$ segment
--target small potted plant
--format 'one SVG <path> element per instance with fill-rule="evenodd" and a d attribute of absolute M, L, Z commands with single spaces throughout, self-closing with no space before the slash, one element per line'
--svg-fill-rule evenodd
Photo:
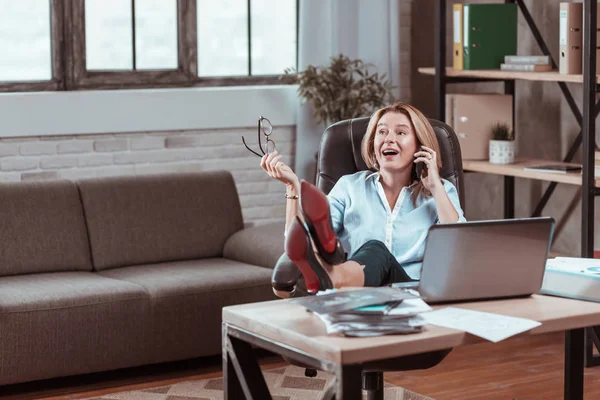
<path fill-rule="evenodd" d="M 495 123 L 492 128 L 492 138 L 489 142 L 489 162 L 493 164 L 509 164 L 514 162 L 515 154 L 515 149 L 514 132 L 507 123 Z"/>
<path fill-rule="evenodd" d="M 298 84 L 298 93 L 304 102 L 309 102 L 313 105 L 314 115 L 317 122 L 327 125 L 347 119 L 367 116 L 375 110 L 394 102 L 392 91 L 394 87 L 384 74 L 373 72 L 374 65 L 366 63 L 359 59 L 353 59 L 341 54 L 336 57 L 331 57 L 329 66 L 318 66 L 308 65 L 304 71 L 297 72 L 293 69 L 286 69 L 284 75 L 279 78 L 284 82 L 290 84 Z"/>

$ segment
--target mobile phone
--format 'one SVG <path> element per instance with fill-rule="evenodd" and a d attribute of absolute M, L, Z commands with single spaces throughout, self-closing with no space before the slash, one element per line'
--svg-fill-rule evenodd
<path fill-rule="evenodd" d="M 416 165 L 415 169 L 417 177 L 417 179 L 419 179 L 420 181 L 421 177 L 422 171 L 425 166 L 426 165 L 422 162 L 417 162 Z M 420 146 L 419 145 L 417 152 L 418 152 L 422 151 L 422 147 Z"/>

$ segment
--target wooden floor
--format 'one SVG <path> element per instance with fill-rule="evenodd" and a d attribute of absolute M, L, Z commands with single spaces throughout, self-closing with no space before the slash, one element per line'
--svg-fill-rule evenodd
<path fill-rule="evenodd" d="M 426 371 L 385 373 L 385 381 L 440 400 L 486 399 L 543 400 L 562 399 L 563 381 L 563 334 L 549 334 L 507 340 L 499 344 L 486 343 L 455 350 L 439 365 Z M 221 357 L 212 358 L 106 373 L 88 375 L 82 377 L 66 378 L 31 384 L 0 387 L 0 396 L 4 399 L 46 399 L 61 400 L 100 396 L 109 393 L 160 386 L 192 379 L 214 378 L 221 375 Z M 600 399 L 600 367 L 585 369 L 585 399 Z M 261 364 L 268 369 L 286 365 L 278 357 L 261 354 Z"/>

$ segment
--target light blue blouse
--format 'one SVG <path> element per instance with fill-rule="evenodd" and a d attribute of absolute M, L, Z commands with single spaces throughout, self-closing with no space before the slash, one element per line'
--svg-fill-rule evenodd
<path fill-rule="evenodd" d="M 379 174 L 368 170 L 341 177 L 332 189 L 328 196 L 333 227 L 350 258 L 365 242 L 375 239 L 384 243 L 412 279 L 419 279 L 421 270 L 426 238 L 429 228 L 438 221 L 437 209 L 433 197 L 427 197 L 421 194 L 413 205 L 410 194 L 415 184 L 403 188 L 392 210 L 390 207 L 379 179 Z M 458 213 L 460 222 L 466 221 L 455 186 L 447 180 L 442 179 L 446 192 Z"/>

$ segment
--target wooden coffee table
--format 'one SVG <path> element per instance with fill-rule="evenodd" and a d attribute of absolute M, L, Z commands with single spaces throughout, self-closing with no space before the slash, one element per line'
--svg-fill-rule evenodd
<path fill-rule="evenodd" d="M 257 361 L 253 355 L 252 346 L 260 347 L 318 370 L 328 371 L 336 374 L 336 399 L 361 399 L 361 373 L 384 361 L 391 361 L 408 356 L 479 343 L 484 340 L 461 331 L 429 325 L 424 332 L 417 334 L 385 336 L 372 338 L 346 338 L 326 335 L 325 327 L 319 318 L 289 300 L 276 300 L 265 302 L 240 305 L 223 308 L 223 370 L 225 389 L 225 399 L 272 399 Z M 540 326 L 521 335 L 529 335 L 565 331 L 564 398 L 571 400 L 583 400 L 584 336 L 584 328 L 600 324 L 600 304 L 550 296 L 534 295 L 526 298 L 451 304 L 456 307 L 531 319 L 541 322 Z"/>

